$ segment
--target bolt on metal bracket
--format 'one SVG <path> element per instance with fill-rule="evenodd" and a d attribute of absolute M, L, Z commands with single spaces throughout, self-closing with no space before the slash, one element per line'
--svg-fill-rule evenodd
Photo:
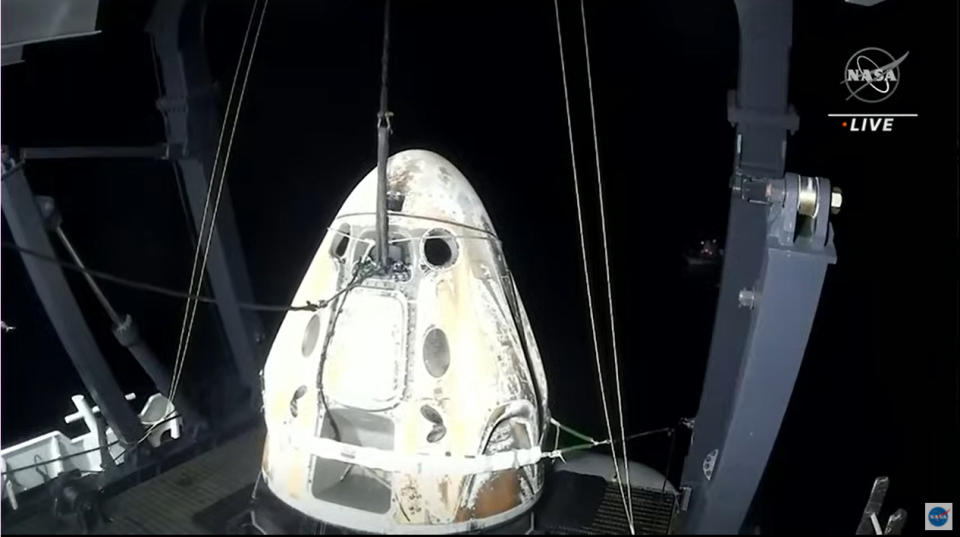
<path fill-rule="evenodd" d="M 754 290 L 745 288 L 740 290 L 738 294 L 738 300 L 739 306 L 744 308 L 753 309 L 755 305 L 757 298 L 757 294 Z"/>

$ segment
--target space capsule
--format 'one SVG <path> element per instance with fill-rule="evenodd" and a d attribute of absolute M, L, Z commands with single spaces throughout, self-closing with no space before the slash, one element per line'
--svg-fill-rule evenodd
<path fill-rule="evenodd" d="M 481 200 L 462 173 L 445 158 L 426 150 L 407 150 L 388 160 L 389 270 L 369 269 L 377 257 L 375 205 L 377 186 L 376 168 L 366 175 L 347 198 L 328 229 L 298 287 L 293 302 L 299 304 L 331 298 L 320 311 L 289 311 L 281 324 L 262 373 L 264 414 L 267 430 L 260 477 L 272 495 L 301 514 L 336 526 L 373 533 L 450 533 L 490 527 L 513 519 L 533 507 L 543 488 L 544 472 L 539 445 L 549 420 L 546 381 L 534 335 L 502 251 L 501 244 Z"/>

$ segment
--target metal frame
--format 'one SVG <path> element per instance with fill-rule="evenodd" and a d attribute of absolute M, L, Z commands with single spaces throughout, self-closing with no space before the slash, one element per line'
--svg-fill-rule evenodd
<path fill-rule="evenodd" d="M 787 132 L 798 128 L 798 119 L 786 102 L 792 18 L 791 0 L 737 0 L 741 37 L 738 88 L 729 101 L 729 118 L 737 125 L 737 148 L 722 282 L 707 372 L 690 450 L 683 471 L 680 489 L 686 492 L 679 520 L 682 532 L 740 532 L 775 441 L 800 366 L 828 264 L 836 262 L 828 216 L 831 194 L 827 179 L 812 181 L 784 172 Z M 203 229 L 203 208 L 209 183 L 220 115 L 203 49 L 203 3 L 192 0 L 158 3 L 148 23 L 165 90 L 157 105 L 164 116 L 168 143 L 138 148 L 30 148 L 27 155 L 36 158 L 136 157 L 173 159 L 183 179 L 197 229 Z M 85 384 L 122 442 L 129 444 L 141 436 L 143 429 L 107 366 L 59 267 L 24 255 L 24 262 L 51 320 Z M 211 247 L 208 273 L 234 362 L 255 406 L 258 395 L 256 375 L 264 333 L 258 317 L 237 306 L 253 297 L 231 207 L 229 189 L 225 186 Z M 46 255 L 54 255 L 39 208 L 19 164 L 4 162 L 2 209 L 17 243 Z M 814 209 L 804 208 L 801 197 L 815 197 Z"/>
<path fill-rule="evenodd" d="M 19 155 L 22 160 L 44 159 L 104 158 L 155 158 L 166 159 L 171 157 L 171 147 L 163 143 L 146 146 L 93 146 L 89 147 L 83 146 L 61 147 L 25 147 L 19 149 Z"/>
<path fill-rule="evenodd" d="M 121 442 L 128 445 L 136 442 L 143 434 L 141 423 L 125 399 L 122 391 L 98 347 L 60 267 L 29 255 L 23 255 L 22 259 L 39 297 L 63 345 L 89 393 L 113 428 Z M 16 243 L 23 247 L 50 257 L 55 255 L 40 209 L 27 181 L 21 164 L 5 159 L 2 186 L 2 209 Z"/>
<path fill-rule="evenodd" d="M 723 270 L 708 364 L 691 444 L 682 472 L 679 533 L 740 533 L 769 458 L 798 374 L 828 265 L 836 261 L 829 220 L 831 206 L 839 203 L 826 179 L 784 174 L 787 134 L 798 127 L 798 119 L 786 102 L 793 9 L 791 0 L 736 0 L 740 24 L 740 67 L 737 91 L 731 94 L 728 113 L 737 130 L 736 153 Z"/>
<path fill-rule="evenodd" d="M 2 496 L 14 511 L 20 508 L 18 497 L 30 490 L 44 485 L 61 474 L 76 470 L 87 472 L 96 472 L 109 469 L 110 478 L 119 478 L 122 474 L 114 461 L 123 465 L 129 457 L 124 446 L 116 443 L 117 437 L 115 431 L 102 425 L 99 406 L 91 407 L 82 394 L 75 394 L 71 399 L 77 411 L 65 416 L 63 420 L 67 424 L 83 421 L 87 431 L 71 438 L 57 429 L 17 444 L 3 447 L 0 451 L 0 466 L 4 470 Z M 147 398 L 137 417 L 146 425 L 163 417 L 170 407 L 167 399 L 158 393 Z M 159 445 L 163 435 L 168 431 L 173 439 L 181 436 L 181 419 L 177 418 L 156 425 L 147 439 L 151 446 Z M 135 400 L 137 395 L 130 393 L 125 396 L 126 401 Z M 38 461 L 51 461 L 36 467 Z"/>
<path fill-rule="evenodd" d="M 207 67 L 203 39 L 203 22 L 205 3 L 194 0 L 180 0 L 156 5 L 145 30 L 151 35 L 166 91 L 156 104 L 165 118 L 167 140 L 153 145 L 123 146 L 28 147 L 9 155 L 4 147 L 3 178 L 3 210 L 17 245 L 49 257 L 56 257 L 48 234 L 49 218 L 57 219 L 51 200 L 35 198 L 29 186 L 22 165 L 28 159 L 118 158 L 153 158 L 173 161 L 185 184 L 196 226 L 200 226 L 220 120 L 213 83 Z M 124 445 L 142 438 L 143 429 L 101 353 L 59 266 L 25 254 L 23 260 L 45 309 L 87 389 Z M 248 389 L 250 406 L 242 415 L 251 414 L 258 408 L 257 371 L 261 356 L 257 346 L 265 337 L 261 322 L 256 313 L 239 310 L 238 302 L 251 301 L 252 293 L 236 228 L 228 188 L 224 186 L 207 268 L 223 327 L 242 386 Z M 138 337 L 129 317 L 113 328 L 116 338 L 132 352 L 163 393 L 170 375 Z M 195 426 L 201 422 L 189 401 L 181 397 L 181 402 Z"/>
<path fill-rule="evenodd" d="M 182 149 L 171 156 L 183 180 L 196 228 L 203 229 L 204 208 L 221 121 L 214 85 L 206 60 L 203 26 L 206 3 L 191 0 L 178 0 L 157 3 L 145 28 L 152 37 L 154 52 L 158 61 L 164 93 L 158 100 L 157 107 L 164 116 L 167 142 Z M 258 373 L 263 354 L 260 344 L 266 338 L 260 319 L 254 312 L 240 310 L 238 302 L 252 302 L 253 295 L 236 227 L 228 185 L 224 184 L 216 223 L 211 241 L 207 270 L 224 332 L 243 387 L 249 388 L 251 408 L 259 408 Z"/>

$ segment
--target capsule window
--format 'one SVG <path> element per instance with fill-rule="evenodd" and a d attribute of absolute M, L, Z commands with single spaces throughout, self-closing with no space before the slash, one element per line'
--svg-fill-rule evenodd
<path fill-rule="evenodd" d="M 365 258 L 374 259 L 374 260 L 378 258 L 378 245 L 376 244 L 377 234 L 375 230 L 369 230 L 361 234 L 354 250 L 353 259 L 354 263 L 361 263 Z"/>
<path fill-rule="evenodd" d="M 458 245 L 454 236 L 448 231 L 441 229 L 435 229 L 426 233 L 422 241 L 423 257 L 427 264 L 434 268 L 445 268 L 453 265 L 457 259 L 458 253 Z"/>
<path fill-rule="evenodd" d="M 315 457 L 310 485 L 313 496 L 323 501 L 372 513 L 383 514 L 388 512 L 391 507 L 393 473 L 334 460 Z M 335 408 L 325 415 L 321 426 L 320 437 L 334 439 L 346 444 L 383 450 L 392 450 L 395 444 L 394 424 L 390 419 L 374 413 L 348 408 Z M 340 438 L 334 435 L 334 421 Z"/>
<path fill-rule="evenodd" d="M 315 313 L 309 320 L 305 329 L 302 344 L 302 353 L 305 357 L 310 355 L 315 348 L 319 338 L 320 326 L 320 322 L 319 315 Z"/>
<path fill-rule="evenodd" d="M 349 224 L 343 224 L 338 228 L 331 247 L 331 255 L 339 260 L 343 260 L 348 249 L 350 240 L 350 233 L 351 229 Z"/>
<path fill-rule="evenodd" d="M 424 364 L 429 374 L 436 378 L 443 376 L 449 367 L 450 363 L 450 354 L 449 345 L 444 332 L 438 328 L 431 328 L 425 335 L 422 352 Z"/>
<path fill-rule="evenodd" d="M 297 388 L 292 397 L 290 403 L 290 412 L 293 417 L 298 417 L 298 400 L 304 396 L 307 391 L 307 386 L 302 385 Z"/>
<path fill-rule="evenodd" d="M 390 239 L 391 243 L 388 250 L 388 259 L 393 263 L 400 263 L 404 265 L 410 265 L 411 261 L 411 250 L 410 246 L 411 242 L 409 238 L 397 233 L 390 233 Z"/>

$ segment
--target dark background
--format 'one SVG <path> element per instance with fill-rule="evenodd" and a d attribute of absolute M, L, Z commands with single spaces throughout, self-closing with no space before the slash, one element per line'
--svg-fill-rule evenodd
<path fill-rule="evenodd" d="M 923 502 L 957 501 L 957 160 L 956 3 L 890 0 L 870 9 L 837 2 L 796 2 L 790 97 L 802 120 L 788 142 L 788 170 L 828 177 L 844 190 L 844 208 L 834 221 L 839 262 L 829 270 L 803 366 L 758 498 L 758 522 L 765 531 L 853 532 L 875 476 L 892 477 L 884 515 L 900 506 L 909 511 L 908 530 L 920 531 Z M 701 239 L 724 238 L 734 133 L 726 118 L 726 90 L 736 85 L 737 23 L 733 2 L 589 3 L 587 12 L 626 415 L 631 432 L 672 425 L 696 413 L 713 319 L 719 275 L 686 272 L 682 253 Z M 604 434 L 586 309 L 553 6 L 549 1 L 504 3 L 394 2 L 389 105 L 394 114 L 393 151 L 424 147 L 446 156 L 469 178 L 491 214 L 530 316 L 547 369 L 552 411 L 561 421 L 601 438 Z M 227 174 L 255 298 L 264 303 L 288 303 L 329 221 L 356 182 L 374 166 L 382 6 L 374 2 L 328 3 L 272 0 L 268 8 Z M 26 63 L 3 68 L 2 143 L 17 146 L 157 143 L 164 137 L 148 40 L 141 30 L 151 3 L 105 2 L 100 15 L 101 35 L 35 46 L 25 52 Z M 26 171 L 35 193 L 54 196 L 64 216 L 64 228 L 88 266 L 185 290 L 192 258 L 191 232 L 169 162 L 91 161 L 28 162 Z M 2 319 L 17 330 L 2 335 L 2 438 L 5 445 L 58 426 L 70 410 L 69 395 L 84 391 L 17 257 L 4 250 L 2 277 Z M 599 319 L 606 319 L 594 166 L 578 4 L 562 2 L 561 11 L 589 253 Z M 896 94 L 883 104 L 852 106 L 839 82 L 849 54 L 866 46 L 879 46 L 898 56 L 909 49 Z M 183 309 L 179 301 L 104 284 L 110 299 L 139 320 L 146 339 L 172 363 Z M 247 2 L 212 2 L 206 19 L 209 59 L 225 101 L 251 4 Z M 108 332 L 109 322 L 78 275 L 67 274 L 89 322 L 124 389 L 145 396 L 153 392 L 148 379 Z M 194 390 L 230 363 L 211 308 L 202 308 L 183 381 Z M 827 112 L 919 112 L 918 119 L 897 119 L 894 133 L 849 133 Z M 666 438 L 650 438 L 631 445 L 630 457 L 664 470 L 669 448 Z M 281 317 L 263 314 L 271 338 Z M 681 465 L 675 457 L 670 473 L 676 479 Z M 3 241 L 12 240 L 4 221 Z"/>

